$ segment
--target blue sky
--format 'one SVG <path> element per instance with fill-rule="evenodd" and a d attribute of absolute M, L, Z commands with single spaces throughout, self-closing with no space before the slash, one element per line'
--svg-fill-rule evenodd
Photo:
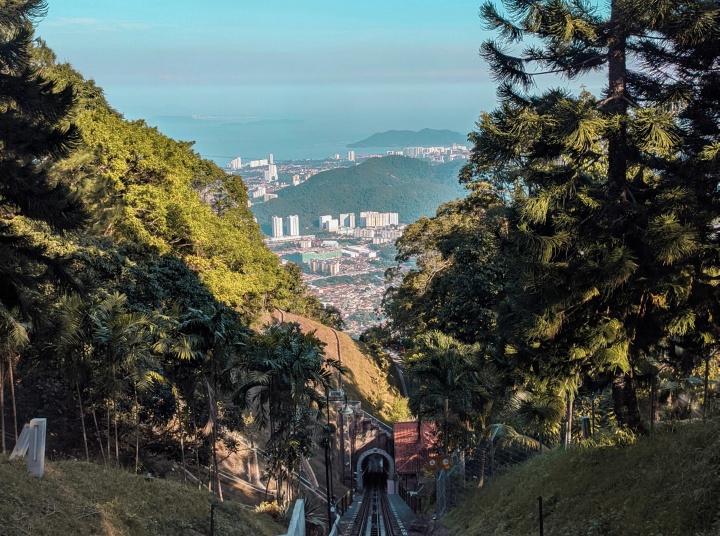
<path fill-rule="evenodd" d="M 292 0 L 123 0 L 48 0 L 49 13 L 37 26 L 37 34 L 47 42 L 61 61 L 66 61 L 104 88 L 110 104 L 130 118 L 144 118 L 174 137 L 197 140 L 202 152 L 243 151 L 210 145 L 202 131 L 192 132 L 193 126 L 167 122 L 167 115 L 242 121 L 323 119 L 312 127 L 316 130 L 346 126 L 348 139 L 390 129 L 448 128 L 468 133 L 481 111 L 495 106 L 495 90 L 477 50 L 487 36 L 477 15 L 481 0 L 411 0 Z M 340 131 L 333 136 L 344 142 Z"/>

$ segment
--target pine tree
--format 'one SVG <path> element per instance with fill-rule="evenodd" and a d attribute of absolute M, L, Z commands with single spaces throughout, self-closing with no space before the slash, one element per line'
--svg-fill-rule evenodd
<path fill-rule="evenodd" d="M 716 230 L 719 140 L 717 87 L 720 4 L 709 0 L 611 0 L 608 14 L 580 0 L 506 0 L 504 13 L 489 2 L 480 9 L 487 26 L 500 32 L 500 39 L 486 42 L 480 50 L 500 84 L 501 108 L 480 118 L 473 154 L 461 177 L 468 182 L 490 180 L 506 190 L 511 206 L 504 250 L 514 275 L 499 319 L 499 332 L 517 365 L 538 376 L 564 378 L 610 375 L 612 383 L 616 417 L 636 432 L 644 428 L 637 406 L 634 377 L 649 359 L 673 359 L 672 350 L 678 342 L 708 346 L 716 342 L 710 327 L 717 298 L 715 277 L 720 271 Z M 554 88 L 535 95 L 529 93 L 539 75 L 552 74 L 574 80 L 593 71 L 602 71 L 607 83 L 601 98 L 584 91 L 578 97 Z M 518 43 L 528 36 L 532 42 L 517 54 Z"/>
<path fill-rule="evenodd" d="M 28 235 L 29 226 L 41 221 L 57 231 L 73 229 L 81 225 L 84 215 L 80 201 L 64 184 L 54 182 L 47 173 L 51 163 L 69 152 L 77 138 L 76 130 L 67 119 L 73 104 L 73 87 L 58 88 L 55 83 L 45 78 L 33 64 L 32 20 L 45 14 L 46 4 L 41 0 L 2 0 L 0 4 L 0 251 L 0 306 L 8 310 L 16 306 L 23 306 L 23 290 L 33 286 L 33 276 L 47 275 L 54 271 L 56 276 L 64 273 L 57 259 L 48 255 L 44 248 Z"/>

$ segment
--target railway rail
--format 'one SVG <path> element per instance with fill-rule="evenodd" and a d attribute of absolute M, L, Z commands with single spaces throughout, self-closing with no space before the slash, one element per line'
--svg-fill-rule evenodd
<path fill-rule="evenodd" d="M 384 489 L 377 487 L 366 488 L 353 523 L 345 532 L 343 536 L 407 536 L 407 533 L 399 521 Z"/>

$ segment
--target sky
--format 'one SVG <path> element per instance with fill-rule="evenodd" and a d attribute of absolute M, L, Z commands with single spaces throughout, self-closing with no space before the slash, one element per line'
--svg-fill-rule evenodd
<path fill-rule="evenodd" d="M 322 152 L 388 129 L 446 128 L 464 133 L 470 132 L 480 112 L 495 107 L 495 87 L 477 50 L 488 35 L 482 28 L 478 13 L 481 0 L 357 0 L 171 0 L 48 0 L 49 14 L 37 24 L 36 33 L 55 51 L 60 61 L 66 61 L 103 88 L 110 104 L 130 119 L 144 119 L 170 136 L 196 140 L 199 152 L 212 157 L 250 156 L 272 150 L 274 143 L 291 158 L 305 152 Z M 295 125 L 291 136 L 286 126 Z"/>

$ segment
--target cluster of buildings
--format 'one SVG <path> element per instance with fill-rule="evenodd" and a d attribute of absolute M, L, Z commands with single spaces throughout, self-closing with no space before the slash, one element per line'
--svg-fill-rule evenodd
<path fill-rule="evenodd" d="M 458 159 L 467 159 L 469 156 L 469 147 L 457 144 L 452 144 L 452 146 L 420 147 L 406 147 L 398 151 L 390 150 L 385 153 L 388 155 L 397 155 L 428 160 L 439 163 L 449 162 Z"/>
<path fill-rule="evenodd" d="M 284 222 L 282 217 L 276 216 L 272 216 L 272 238 L 281 238 L 285 236 L 292 237 L 300 237 L 299 215 L 291 215 L 286 218 Z"/>
<path fill-rule="evenodd" d="M 359 216 L 359 227 L 369 229 L 382 227 L 386 227 L 399 224 L 399 213 L 382 213 L 371 211 L 362 211 Z M 338 232 L 343 229 L 355 229 L 357 221 L 354 213 L 345 213 L 334 219 L 332 215 L 324 215 L 319 217 L 319 227 L 323 230 L 330 232 Z"/>
<path fill-rule="evenodd" d="M 385 243 L 384 240 L 391 241 L 397 238 L 402 234 L 401 230 L 388 228 L 399 225 L 399 213 L 382 213 L 371 211 L 362 211 L 357 219 L 354 213 L 344 213 L 335 218 L 331 215 L 324 215 L 319 217 L 319 226 L 321 230 L 342 235 L 350 235 L 356 238 L 378 239 L 377 243 Z M 291 215 L 284 219 L 280 216 L 272 216 L 272 239 L 280 239 L 286 237 L 300 237 L 299 215 Z M 359 226 L 355 225 L 359 222 Z"/>

